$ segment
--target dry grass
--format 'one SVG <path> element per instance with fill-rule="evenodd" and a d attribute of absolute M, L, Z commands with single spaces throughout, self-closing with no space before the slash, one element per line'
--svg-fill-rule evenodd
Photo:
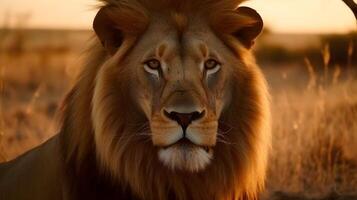
<path fill-rule="evenodd" d="M 310 90 L 300 90 L 288 87 L 280 92 L 274 93 L 273 98 L 273 150 L 270 163 L 268 184 L 269 192 L 282 192 L 292 194 L 302 194 L 312 197 L 320 197 L 327 196 L 331 194 L 356 194 L 357 182 L 357 94 L 357 82 L 354 80 L 324 87 L 320 87 Z"/>
<path fill-rule="evenodd" d="M 0 99 L 0 160 L 9 160 L 44 141 L 57 132 L 56 116 L 56 112 L 58 105 L 71 85 L 79 69 L 81 52 L 89 38 L 89 32 L 43 31 L 7 30 L 0 30 L 0 90 L 1 94 Z"/>
<path fill-rule="evenodd" d="M 323 51 L 324 64 L 322 73 L 306 59 L 304 66 L 295 66 L 291 64 L 282 68 L 274 66 L 265 68 L 265 72 L 271 85 L 273 118 L 273 148 L 269 170 L 268 191 L 265 195 L 270 199 L 274 196 L 279 199 L 320 198 L 328 195 L 330 200 L 335 195 L 355 195 L 357 186 L 357 79 L 338 67 L 329 65 L 329 49 L 327 45 Z M 6 36 L 0 34 L 0 88 L 1 92 L 0 105 L 0 160 L 9 160 L 44 141 L 51 136 L 56 134 L 57 128 L 55 115 L 57 106 L 71 85 L 80 64 L 79 59 L 80 51 L 89 37 L 88 33 L 46 33 L 40 32 L 26 33 L 16 33 L 12 32 Z M 37 34 L 42 34 L 42 40 L 35 39 Z M 353 48 L 349 51 L 353 55 Z M 71 41 L 80 41 L 75 44 Z"/>
<path fill-rule="evenodd" d="M 330 57 L 329 48 L 327 44 L 323 49 L 322 54 L 323 65 L 320 74 L 307 58 L 305 60 L 306 70 L 296 69 L 292 72 L 288 69 L 275 69 L 275 77 L 271 71 L 269 79 L 277 79 L 276 74 L 282 73 L 281 81 L 276 81 L 272 88 L 273 99 L 272 103 L 273 119 L 273 149 L 270 162 L 267 197 L 281 199 L 356 199 L 357 175 L 357 81 L 351 70 L 352 66 L 348 66 L 343 75 L 339 66 L 331 67 L 329 63 Z M 349 54 L 352 55 L 353 51 L 350 46 Z"/>

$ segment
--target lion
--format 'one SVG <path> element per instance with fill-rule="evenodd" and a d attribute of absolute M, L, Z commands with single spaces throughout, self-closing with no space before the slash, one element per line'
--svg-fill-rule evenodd
<path fill-rule="evenodd" d="M 61 132 L 47 142 L 14 160 L 0 166 L 0 199 L 12 200 L 33 199 L 66 199 L 177 200 L 253 200 L 259 198 L 259 193 L 264 189 L 267 163 L 270 146 L 270 124 L 269 95 L 265 79 L 250 50 L 263 27 L 262 17 L 254 10 L 247 7 L 239 7 L 243 0 L 196 0 L 102 0 L 102 5 L 93 22 L 93 28 L 96 35 L 95 44 L 78 80 L 64 101 L 62 108 Z"/>

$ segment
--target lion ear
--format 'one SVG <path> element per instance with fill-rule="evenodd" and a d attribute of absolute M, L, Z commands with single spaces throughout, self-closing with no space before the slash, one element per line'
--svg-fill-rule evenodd
<path fill-rule="evenodd" d="M 116 52 L 123 42 L 124 37 L 123 36 L 123 31 L 119 29 L 118 21 L 116 21 L 115 12 L 111 7 L 104 7 L 99 10 L 99 11 L 96 16 L 93 23 L 93 28 L 97 36 L 101 42 L 104 48 L 112 55 Z"/>
<path fill-rule="evenodd" d="M 238 28 L 233 34 L 236 38 L 238 38 L 241 43 L 248 49 L 250 49 L 254 44 L 255 39 L 256 39 L 261 32 L 263 28 L 263 21 L 261 17 L 254 9 L 247 7 L 238 7 L 236 11 L 238 15 L 245 17 L 248 22 L 249 20 L 249 23 L 245 24 L 245 25 Z"/>

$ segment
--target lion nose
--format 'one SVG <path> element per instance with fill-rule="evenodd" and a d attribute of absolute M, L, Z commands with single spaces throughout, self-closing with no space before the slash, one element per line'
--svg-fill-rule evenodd
<path fill-rule="evenodd" d="M 168 112 L 165 110 L 164 112 L 166 117 L 167 117 L 172 120 L 176 121 L 181 127 L 182 125 L 183 130 L 185 131 L 187 128 L 193 121 L 201 119 L 205 114 L 205 111 L 199 112 L 183 113 L 176 112 L 172 111 L 173 112 Z"/>

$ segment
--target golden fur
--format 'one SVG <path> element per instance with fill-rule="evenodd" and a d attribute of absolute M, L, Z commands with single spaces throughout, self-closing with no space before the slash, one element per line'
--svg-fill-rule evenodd
<path fill-rule="evenodd" d="M 245 37 L 238 39 L 233 33 L 246 27 L 253 27 L 256 21 L 248 16 L 237 14 L 236 9 L 242 0 L 201 0 L 197 1 L 151 0 L 104 0 L 94 25 L 97 34 L 102 43 L 94 46 L 87 64 L 76 84 L 66 99 L 63 106 L 63 124 L 59 138 L 59 145 L 64 165 L 64 177 L 61 183 L 65 189 L 64 194 L 68 199 L 95 199 L 100 197 L 126 199 L 165 200 L 171 199 L 184 200 L 204 200 L 208 199 L 225 200 L 250 200 L 257 199 L 259 193 L 264 187 L 267 159 L 270 143 L 270 124 L 269 97 L 265 81 L 249 50 L 253 38 L 248 37 L 252 31 L 241 33 Z M 167 131 L 176 129 L 159 112 L 164 103 L 163 97 L 169 98 L 172 93 L 169 89 L 163 89 L 160 98 L 155 99 L 156 91 L 148 86 L 156 81 L 147 78 L 144 71 L 133 66 L 138 65 L 140 57 L 154 45 L 158 56 L 171 51 L 176 52 L 166 56 L 174 63 L 192 62 L 196 59 L 202 59 L 197 52 L 202 52 L 203 57 L 208 56 L 210 51 L 218 52 L 227 67 L 220 71 L 217 79 L 209 80 L 216 85 L 202 87 L 195 77 L 179 79 L 180 73 L 198 74 L 198 69 L 190 68 L 185 71 L 172 72 L 167 80 L 169 85 L 171 79 L 179 82 L 190 78 L 191 82 L 181 86 L 191 88 L 188 94 L 195 104 L 205 106 L 206 117 L 194 128 L 202 144 L 212 147 L 214 153 L 209 164 L 204 166 L 194 167 L 190 170 L 179 170 L 165 166 L 158 158 L 158 151 L 161 145 L 167 145 L 169 138 L 163 136 Z M 106 31 L 109 26 L 113 32 L 119 30 L 123 38 L 115 37 Z M 186 59 L 187 53 L 191 59 Z"/>

